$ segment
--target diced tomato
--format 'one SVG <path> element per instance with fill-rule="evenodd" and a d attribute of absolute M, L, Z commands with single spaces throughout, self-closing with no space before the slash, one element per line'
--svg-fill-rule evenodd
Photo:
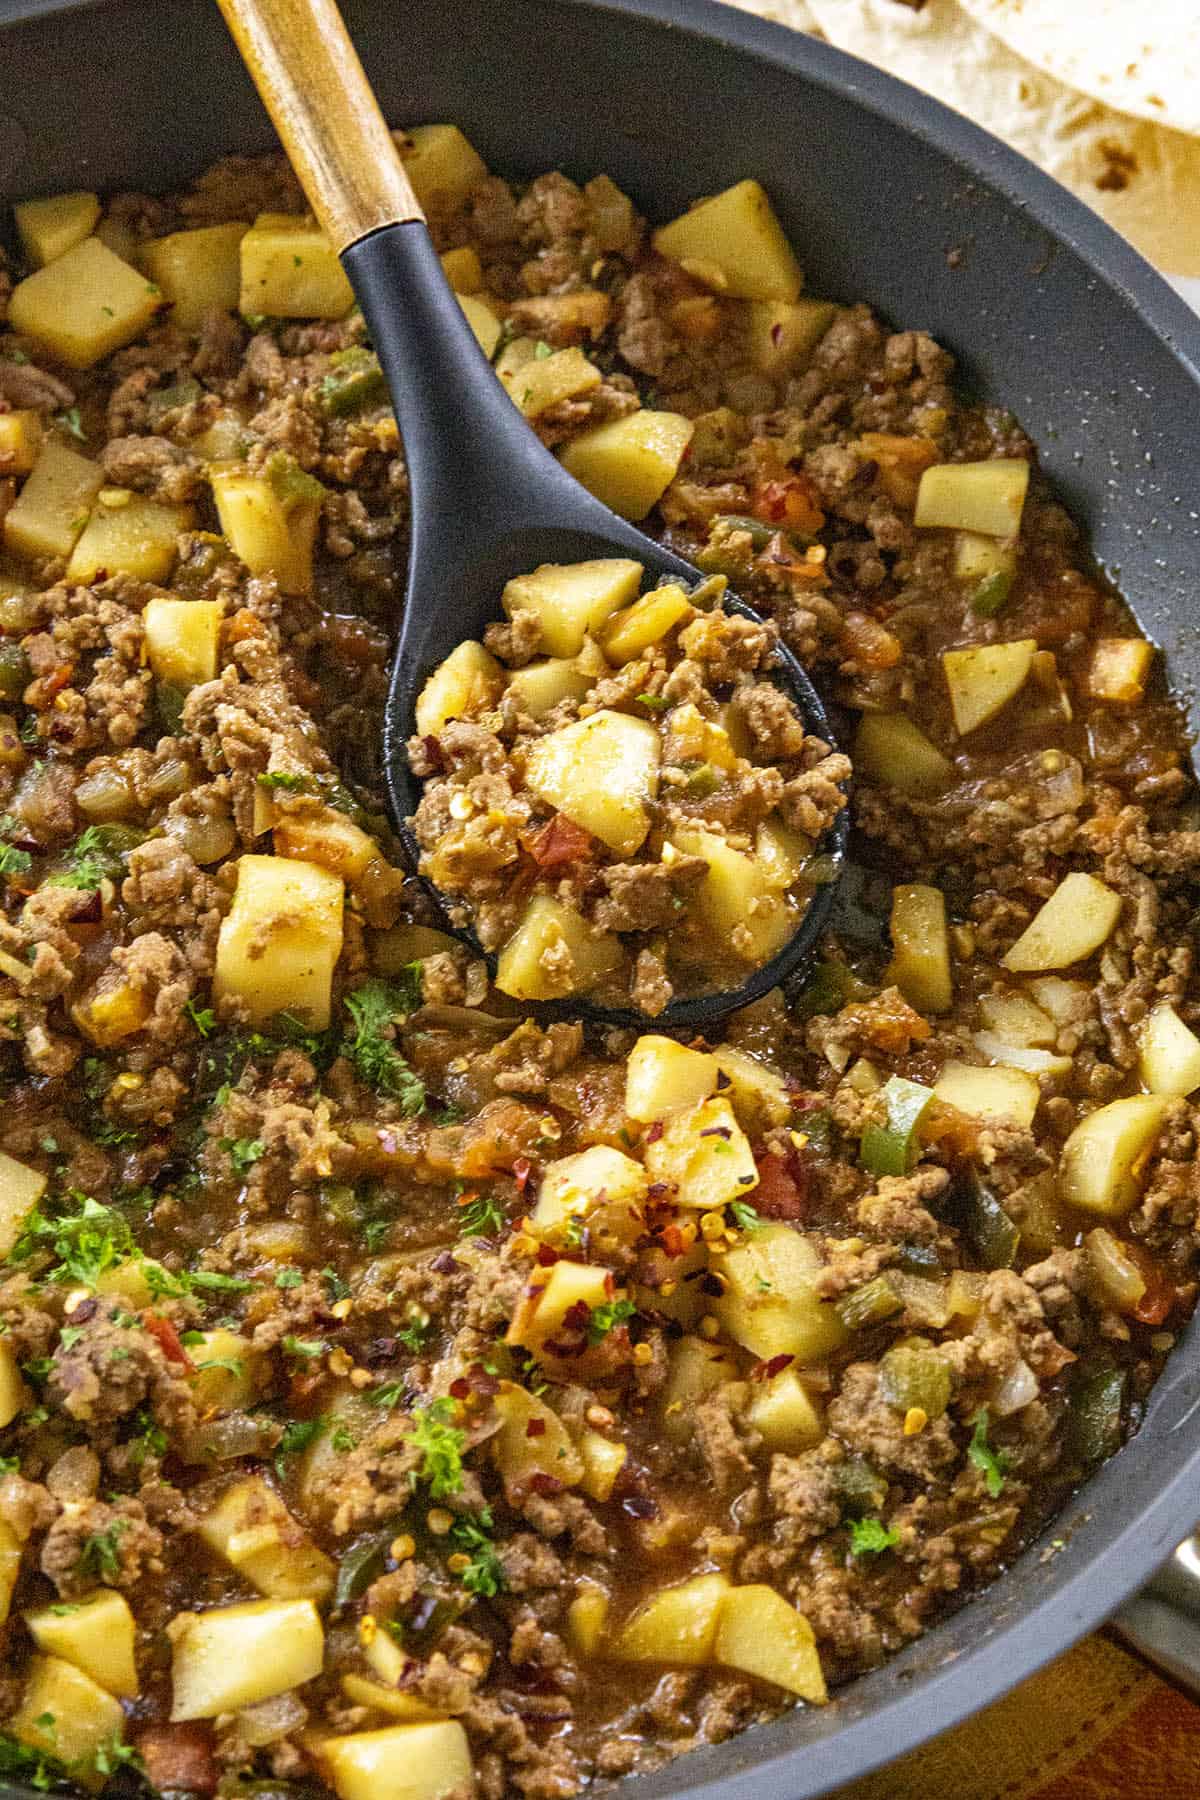
<path fill-rule="evenodd" d="M 802 474 L 789 472 L 784 475 L 760 480 L 752 491 L 749 510 L 753 517 L 765 523 L 808 534 L 819 531 L 825 523 L 825 517 L 816 500 L 815 490 L 810 480 Z"/>
<path fill-rule="evenodd" d="M 214 1794 L 217 1784 L 217 1768 L 214 1760 L 211 1729 L 207 1724 L 197 1722 L 144 1725 L 135 1740 L 145 1764 L 145 1772 L 151 1788 L 161 1791 L 183 1791 L 201 1794 Z"/>
<path fill-rule="evenodd" d="M 566 867 L 593 856 L 597 845 L 591 834 L 560 813 L 555 813 L 549 821 L 536 832 L 523 839 L 524 846 L 542 871 L 547 872 Z"/>
<path fill-rule="evenodd" d="M 142 1313 L 143 1324 L 148 1333 L 156 1339 L 168 1361 L 187 1367 L 192 1367 L 191 1359 L 181 1341 L 174 1325 L 167 1318 L 150 1311 Z"/>
<path fill-rule="evenodd" d="M 1175 1306 L 1178 1297 L 1176 1288 L 1150 1254 L 1137 1244 L 1125 1243 L 1123 1247 L 1126 1253 L 1137 1266 L 1146 1282 L 1145 1292 L 1132 1311 L 1132 1315 L 1139 1323 L 1155 1326 L 1162 1324 Z"/>
<path fill-rule="evenodd" d="M 759 1152 L 756 1158 L 760 1184 L 747 1195 L 748 1201 L 764 1217 L 793 1221 L 801 1220 L 806 1216 L 808 1196 L 808 1169 L 799 1153 L 781 1155 L 771 1152 Z"/>

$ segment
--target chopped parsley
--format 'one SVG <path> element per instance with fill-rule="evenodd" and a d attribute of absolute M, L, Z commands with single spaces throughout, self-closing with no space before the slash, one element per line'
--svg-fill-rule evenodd
<path fill-rule="evenodd" d="M 973 1417 L 974 1432 L 967 1452 L 970 1463 L 984 1475 L 986 1488 L 990 1497 L 997 1498 L 1003 1489 L 1009 1460 L 1003 1450 L 993 1450 L 988 1443 L 989 1416 L 988 1407 L 982 1407 Z"/>
<path fill-rule="evenodd" d="M 492 1194 L 479 1194 L 462 1204 L 459 1216 L 459 1231 L 464 1236 L 478 1238 L 494 1236 L 503 1229 L 506 1222 L 502 1207 Z"/>
<path fill-rule="evenodd" d="M 422 1465 L 412 1478 L 414 1487 L 418 1481 L 426 1483 L 431 1499 L 442 1500 L 458 1494 L 463 1488 L 462 1454 L 466 1444 L 466 1433 L 449 1423 L 455 1412 L 454 1401 L 441 1397 L 425 1408 L 414 1408 L 411 1419 L 411 1436 L 415 1447 L 422 1453 Z"/>
<path fill-rule="evenodd" d="M 301 1453 L 311 1445 L 324 1429 L 325 1421 L 321 1416 L 310 1419 L 293 1419 L 288 1422 L 276 1447 L 275 1471 L 281 1481 L 286 1477 L 286 1459 Z"/>
<path fill-rule="evenodd" d="M 849 1525 L 852 1554 L 856 1556 L 880 1554 L 899 1543 L 900 1531 L 886 1527 L 877 1517 L 850 1519 Z"/>
<path fill-rule="evenodd" d="M 6 1260 L 19 1264 L 48 1251 L 56 1260 L 45 1275 L 49 1282 L 73 1281 L 94 1289 L 101 1275 L 133 1250 L 130 1228 L 120 1214 L 79 1193 L 79 1210 L 72 1215 L 49 1218 L 36 1208 Z"/>
<path fill-rule="evenodd" d="M 293 1334 L 287 1334 L 281 1340 L 282 1348 L 286 1354 L 302 1359 L 311 1360 L 323 1355 L 329 1346 L 322 1340 L 303 1339 Z"/>
<path fill-rule="evenodd" d="M 79 441 L 86 441 L 86 433 L 83 427 L 79 406 L 73 406 L 56 415 L 56 422 L 60 425 Z"/>
<path fill-rule="evenodd" d="M 430 1322 L 427 1317 L 417 1316 L 408 1320 L 406 1324 L 398 1328 L 394 1334 L 397 1340 L 414 1353 L 419 1352 L 427 1343 L 430 1330 Z"/>
<path fill-rule="evenodd" d="M 587 1333 L 589 1346 L 598 1344 L 613 1330 L 635 1316 L 637 1308 L 627 1297 L 605 1302 L 591 1310 L 588 1322 Z"/>
<path fill-rule="evenodd" d="M 290 1266 L 282 1269 L 276 1274 L 274 1284 L 277 1289 L 284 1290 L 291 1290 L 301 1286 L 303 1279 L 303 1275 L 299 1269 Z"/>
<path fill-rule="evenodd" d="M 241 1177 L 246 1175 L 252 1166 L 264 1157 L 266 1146 L 260 1138 L 221 1138 L 218 1146 L 227 1153 L 235 1174 Z"/>
<path fill-rule="evenodd" d="M 339 1454 L 344 1454 L 355 1447 L 358 1440 L 344 1424 L 339 1424 L 334 1427 L 330 1440 L 332 1449 Z"/>
<path fill-rule="evenodd" d="M 195 1367 L 198 1372 L 210 1370 L 221 1370 L 229 1373 L 236 1378 L 240 1378 L 244 1370 L 244 1364 L 241 1358 L 230 1356 L 218 1356 L 195 1363 Z"/>
<path fill-rule="evenodd" d="M 493 1523 L 490 1510 L 484 1509 L 475 1519 L 461 1518 L 455 1521 L 450 1534 L 460 1553 L 469 1554 L 470 1562 L 458 1571 L 458 1578 L 466 1591 L 478 1597 L 492 1598 L 504 1590 L 506 1584 L 503 1566 L 489 1534 Z"/>
<path fill-rule="evenodd" d="M 738 1199 L 729 1203 L 727 1210 L 732 1217 L 735 1228 L 750 1234 L 762 1228 L 763 1222 L 761 1216 L 750 1203 Z"/>
<path fill-rule="evenodd" d="M 191 1021 L 201 1038 L 208 1038 L 216 1027 L 216 1014 L 211 1008 L 198 1006 L 195 998 L 190 998 L 185 1004 L 183 1012 Z"/>
<path fill-rule="evenodd" d="M 20 1456 L 0 1456 L 0 1476 L 16 1473 L 20 1473 Z"/>
<path fill-rule="evenodd" d="M 636 697 L 636 702 L 652 712 L 663 712 L 670 707 L 671 702 L 666 696 L 641 692 Z"/>
<path fill-rule="evenodd" d="M 320 1272 L 321 1278 L 324 1282 L 331 1302 L 335 1303 L 350 1296 L 351 1290 L 350 1285 L 330 1266 L 326 1266 Z"/>
<path fill-rule="evenodd" d="M 65 1777 L 65 1771 L 59 1762 L 45 1753 L 22 1743 L 6 1732 L 0 1732 L 0 1776 L 28 1784 L 40 1792 L 45 1792 Z"/>
<path fill-rule="evenodd" d="M 393 1409 L 402 1402 L 406 1391 L 403 1382 L 393 1381 L 375 1387 L 366 1392 L 365 1397 L 370 1404 L 389 1410 Z"/>
<path fill-rule="evenodd" d="M 0 847 L 0 874 L 4 876 L 27 873 L 33 864 L 31 854 L 4 842 Z"/>
<path fill-rule="evenodd" d="M 343 1038 L 343 1047 L 360 1078 L 378 1093 L 398 1100 L 404 1113 L 411 1117 L 425 1109 L 425 1086 L 395 1046 L 392 1036 L 395 1020 L 413 1011 L 416 1001 L 410 993 L 377 978 L 369 980 L 345 998 L 344 1004 L 354 1023 L 354 1033 Z"/>
<path fill-rule="evenodd" d="M 134 1415 L 135 1435 L 129 1442 L 132 1459 L 140 1464 L 150 1456 L 163 1457 L 167 1450 L 167 1436 L 144 1407 Z"/>
<path fill-rule="evenodd" d="M 307 792 L 310 786 L 310 779 L 307 775 L 285 771 L 266 771 L 257 775 L 257 784 L 267 790 L 281 790 L 289 792 Z"/>
<path fill-rule="evenodd" d="M 120 1539 L 128 1527 L 129 1520 L 117 1519 L 105 1530 L 93 1533 L 84 1539 L 76 1564 L 77 1573 L 92 1576 L 102 1582 L 114 1583 L 120 1574 Z"/>
<path fill-rule="evenodd" d="M 105 879 L 118 880 L 124 874 L 126 853 L 142 838 L 142 833 L 112 825 L 88 826 L 65 852 L 66 867 L 52 874 L 45 885 L 91 891 L 97 890 Z"/>

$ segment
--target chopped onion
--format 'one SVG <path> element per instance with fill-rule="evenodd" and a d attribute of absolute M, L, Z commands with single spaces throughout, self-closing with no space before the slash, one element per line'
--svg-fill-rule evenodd
<path fill-rule="evenodd" d="M 243 1412 L 233 1412 L 201 1425 L 189 1435 L 182 1448 L 184 1461 L 193 1464 L 230 1460 L 248 1456 L 264 1457 L 274 1449 L 280 1432 L 277 1423 L 266 1418 L 258 1418 Z"/>
<path fill-rule="evenodd" d="M 187 763 L 177 756 L 166 759 L 146 780 L 146 789 L 156 800 L 172 799 L 184 794 L 193 783 L 193 774 Z"/>
<path fill-rule="evenodd" d="M 1009 1043 L 990 1030 L 973 1033 L 973 1041 L 977 1048 L 994 1063 L 1036 1074 L 1045 1073 L 1068 1074 L 1073 1066 L 1071 1058 L 1042 1049 Z"/>
<path fill-rule="evenodd" d="M 1104 1301 L 1120 1313 L 1132 1312 L 1146 1293 L 1146 1280 L 1134 1260 L 1113 1233 L 1100 1226 L 1088 1232 L 1083 1243 L 1089 1272 Z"/>
<path fill-rule="evenodd" d="M 239 1738 L 249 1747 L 260 1748 L 277 1742 L 304 1724 L 308 1717 L 308 1710 L 292 1690 L 272 1697 L 241 1710 L 237 1715 L 237 1729 Z"/>
<path fill-rule="evenodd" d="M 231 818 L 225 813 L 198 814 L 171 814 L 165 822 L 165 829 L 172 838 L 179 842 L 197 864 L 206 865 L 220 861 L 231 854 L 237 844 L 237 831 Z"/>
<path fill-rule="evenodd" d="M 136 810 L 136 799 L 126 775 L 119 769 L 111 765 L 99 767 L 76 786 L 74 797 L 79 810 L 90 820 L 104 822 L 123 820 Z"/>
<path fill-rule="evenodd" d="M 1002 1382 L 991 1403 L 993 1410 L 998 1417 L 1005 1417 L 1023 1408 L 1038 1396 L 1039 1389 L 1038 1380 L 1027 1363 L 1021 1358 Z"/>

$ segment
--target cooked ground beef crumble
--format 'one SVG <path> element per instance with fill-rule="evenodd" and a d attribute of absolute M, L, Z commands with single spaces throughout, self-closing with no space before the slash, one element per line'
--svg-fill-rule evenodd
<path fill-rule="evenodd" d="M 365 1736 L 436 1760 L 429 1795 L 553 1800 L 725 1737 L 879 1663 L 1001 1570 L 1130 1430 L 1195 1296 L 1200 998 L 1192 969 L 1200 818 L 1179 716 L 1121 600 L 1102 583 L 1013 417 L 956 397 L 950 356 L 920 331 L 891 331 L 863 304 L 767 319 L 660 252 L 613 183 L 545 175 L 522 188 L 481 170 L 430 208 L 438 249 L 507 336 L 583 352 L 600 379 L 532 416 L 533 429 L 566 455 L 592 432 L 659 408 L 693 427 L 648 525 L 709 575 L 727 577 L 812 671 L 855 764 L 853 864 L 818 962 L 797 992 L 770 994 L 708 1045 L 529 1019 L 428 911 L 403 869 L 379 799 L 378 724 L 407 536 L 406 466 L 358 316 L 248 319 L 227 305 L 164 308 L 156 285 L 137 333 L 79 370 L 10 316 L 1 337 L 0 585 L 0 1068 L 0 1613 L 0 1768 L 21 1775 L 209 1794 L 352 1792 Z M 259 222 L 287 242 L 303 203 L 281 160 L 230 158 L 177 198 L 119 195 L 82 227 L 131 270 L 174 233 Z M 607 864 L 593 902 L 601 929 L 643 934 L 634 972 L 649 1011 L 665 993 L 663 879 Z M 924 519 L 927 472 L 982 463 L 1029 487 L 1012 536 Z M 791 781 L 795 739 L 749 659 L 733 700 L 762 777 Z M 27 497 L 50 445 L 77 511 L 47 522 Z M 438 741 L 487 779 L 486 731 L 460 719 Z M 515 613 L 490 648 L 518 671 L 539 652 Z M 271 556 L 238 557 L 255 505 L 274 519 Z M 667 887 L 702 878 L 686 855 Z"/>

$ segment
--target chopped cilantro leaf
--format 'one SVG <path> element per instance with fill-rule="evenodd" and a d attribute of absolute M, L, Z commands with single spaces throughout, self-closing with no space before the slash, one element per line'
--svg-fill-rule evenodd
<path fill-rule="evenodd" d="M 216 1027 L 216 1014 L 211 1008 L 199 1007 L 194 997 L 188 1000 L 183 1009 L 185 1014 L 191 1021 L 201 1038 L 208 1038 Z"/>
<path fill-rule="evenodd" d="M 492 1598 L 504 1590 L 506 1584 L 503 1566 L 489 1534 L 492 1524 L 491 1512 L 486 1509 L 475 1518 L 459 1518 L 452 1527 L 450 1535 L 459 1552 L 470 1555 L 469 1563 L 458 1571 L 458 1578 L 466 1591 L 478 1597 Z"/>
<path fill-rule="evenodd" d="M 300 1454 L 312 1444 L 324 1428 L 325 1422 L 322 1417 L 308 1419 L 293 1419 L 288 1422 L 276 1447 L 275 1471 L 281 1481 L 285 1478 L 288 1457 Z"/>
<path fill-rule="evenodd" d="M 290 1266 L 282 1269 L 276 1274 L 274 1284 L 277 1289 L 284 1290 L 294 1289 L 302 1284 L 303 1276 L 299 1269 Z"/>
<path fill-rule="evenodd" d="M 461 1492 L 463 1484 L 462 1454 L 466 1444 L 466 1433 L 449 1423 L 454 1413 L 454 1401 L 440 1397 L 427 1407 L 414 1409 L 411 1418 L 411 1436 L 423 1459 L 420 1470 L 414 1473 L 413 1482 L 424 1481 L 433 1500 L 446 1499 Z"/>
<path fill-rule="evenodd" d="M 28 872 L 32 865 L 32 858 L 30 854 L 9 844 L 0 844 L 0 875 L 22 874 Z"/>
<path fill-rule="evenodd" d="M 75 1567 L 79 1574 L 92 1576 L 101 1582 L 114 1583 L 120 1573 L 119 1545 L 122 1535 L 128 1529 L 129 1521 L 118 1517 L 106 1530 L 93 1533 L 84 1538 Z"/>
<path fill-rule="evenodd" d="M 328 1347 L 324 1341 L 303 1339 L 293 1334 L 286 1334 L 281 1341 L 284 1352 L 289 1355 L 308 1360 L 314 1359 L 324 1354 Z"/>
<path fill-rule="evenodd" d="M 262 1139 L 238 1138 L 221 1138 L 218 1146 L 227 1153 L 235 1174 L 240 1177 L 246 1175 L 251 1167 L 263 1157 L 266 1147 Z"/>
<path fill-rule="evenodd" d="M 988 1494 L 993 1498 L 999 1497 L 1004 1485 L 1009 1459 L 1002 1450 L 993 1450 L 988 1443 L 989 1416 L 988 1407 L 982 1407 L 973 1417 L 974 1433 L 967 1452 L 970 1463 L 983 1473 Z"/>
<path fill-rule="evenodd" d="M 760 1229 L 763 1223 L 761 1216 L 749 1202 L 735 1200 L 729 1203 L 727 1210 L 731 1215 L 736 1228 L 747 1233 L 752 1233 Z"/>
<path fill-rule="evenodd" d="M 880 1554 L 898 1544 L 900 1535 L 897 1530 L 888 1528 L 876 1517 L 850 1519 L 849 1524 L 852 1554 L 856 1556 Z"/>
<path fill-rule="evenodd" d="M 506 1222 L 504 1213 L 498 1201 L 491 1194 L 479 1194 L 460 1204 L 459 1229 L 463 1236 L 481 1238 L 493 1236 L 502 1230 Z"/>
<path fill-rule="evenodd" d="M 6 1259 L 11 1263 L 21 1264 L 40 1254 L 49 1253 L 56 1259 L 45 1276 L 50 1282 L 75 1281 L 93 1289 L 101 1275 L 132 1251 L 130 1227 L 120 1214 L 81 1194 L 72 1196 L 80 1203 L 76 1214 L 50 1218 L 36 1208 Z"/>
<path fill-rule="evenodd" d="M 354 1035 L 344 1038 L 343 1047 L 361 1079 L 379 1093 L 398 1100 L 404 1113 L 410 1116 L 420 1113 L 425 1108 L 425 1087 L 395 1046 L 392 1036 L 395 1020 L 413 1011 L 416 1002 L 410 993 L 379 979 L 371 979 L 345 997 L 345 1005 L 355 1025 Z"/>
<path fill-rule="evenodd" d="M 603 1303 L 591 1309 L 587 1327 L 588 1343 L 592 1345 L 598 1344 L 614 1329 L 634 1316 L 638 1308 L 627 1297 Z"/>

